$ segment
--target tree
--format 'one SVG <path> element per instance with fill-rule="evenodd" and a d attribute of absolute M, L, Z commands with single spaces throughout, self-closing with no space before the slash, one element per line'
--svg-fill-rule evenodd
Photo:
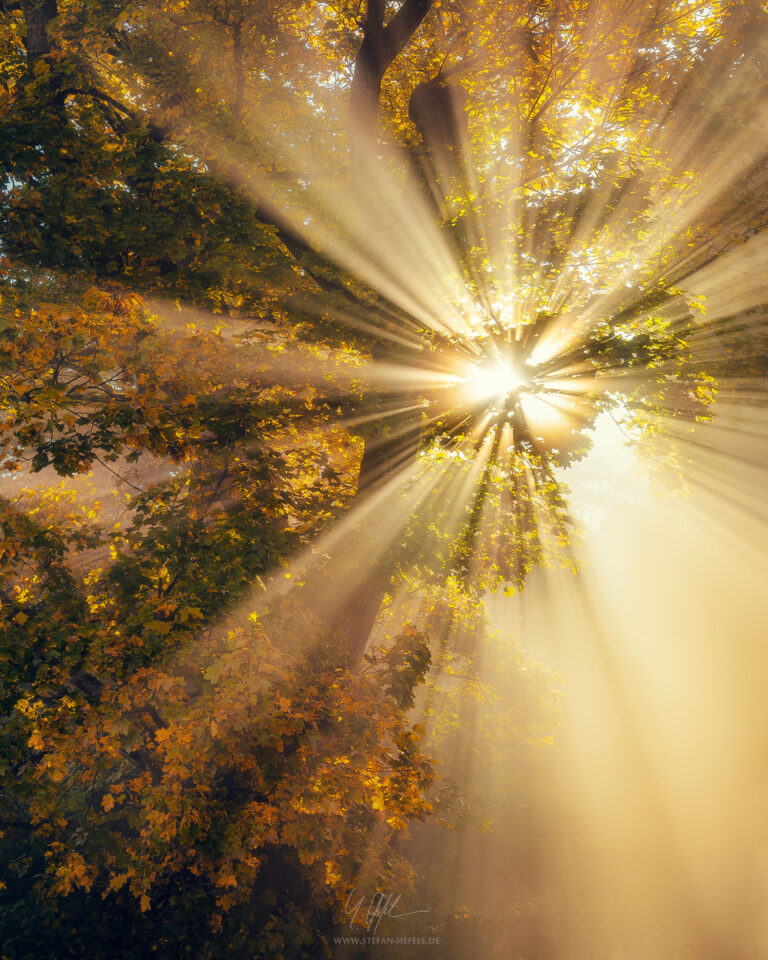
<path fill-rule="evenodd" d="M 534 565 L 573 562 L 566 494 L 555 473 L 588 448 L 584 433 L 602 411 L 621 404 L 627 429 L 656 444 L 665 415 L 689 424 L 708 418 L 719 374 L 742 362 L 745 331 L 753 370 L 765 352 L 742 317 L 714 345 L 701 334 L 697 300 L 684 292 L 691 275 L 765 226 L 764 155 L 728 144 L 765 83 L 763 41 L 746 39 L 756 11 L 667 0 L 661 4 L 440 2 L 295 4 L 32 2 L 4 4 L 0 44 L 2 200 L 2 451 L 16 478 L 2 504 L 4 827 L 14 955 L 78 956 L 209 955 L 322 955 L 351 891 L 405 879 L 402 832 L 437 808 L 446 813 L 422 739 L 439 758 L 462 756 L 474 746 L 448 733 L 461 723 L 454 699 L 481 700 L 502 733 L 553 722 L 496 709 L 476 665 L 485 589 L 521 589 Z M 251 589 L 283 567 L 299 585 L 286 597 L 269 582 L 268 603 L 256 612 Z M 713 76 L 730 78 L 709 124 L 694 123 Z M 701 159 L 714 142 L 726 178 L 719 188 Z M 668 232 L 662 218 L 683 197 L 687 212 Z M 122 920 L 111 934 L 101 917 L 102 897 Z M 518 388 L 486 384 L 515 365 Z"/>

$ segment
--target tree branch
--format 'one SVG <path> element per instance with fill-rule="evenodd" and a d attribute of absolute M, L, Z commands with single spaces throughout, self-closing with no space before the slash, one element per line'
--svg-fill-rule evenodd
<path fill-rule="evenodd" d="M 243 21 L 241 17 L 233 22 L 232 43 L 235 77 L 235 97 L 233 102 L 232 111 L 234 119 L 238 121 L 242 119 L 244 104 L 245 80 L 245 72 L 243 60 L 243 39 L 242 35 Z"/>
<path fill-rule="evenodd" d="M 433 5 L 434 0 L 405 0 L 387 25 L 383 26 L 385 0 L 368 0 L 363 39 L 356 58 L 352 83 L 350 109 L 354 126 L 367 129 L 375 122 L 378 112 L 382 80 L 387 69 L 402 51 L 422 22 Z"/>

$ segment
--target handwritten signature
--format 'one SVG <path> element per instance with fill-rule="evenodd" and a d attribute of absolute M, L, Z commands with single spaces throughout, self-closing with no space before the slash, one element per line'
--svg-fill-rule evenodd
<path fill-rule="evenodd" d="M 421 914 L 429 913 L 430 909 L 421 909 L 398 913 L 394 912 L 403 896 L 392 892 L 374 892 L 365 907 L 366 895 L 357 898 L 354 890 L 349 893 L 345 906 L 345 912 L 351 927 L 356 923 L 363 923 L 368 934 L 376 934 L 380 923 L 386 916 L 394 920 Z"/>

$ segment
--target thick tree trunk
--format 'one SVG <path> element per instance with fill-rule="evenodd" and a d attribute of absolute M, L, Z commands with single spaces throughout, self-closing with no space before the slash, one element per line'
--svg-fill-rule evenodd
<path fill-rule="evenodd" d="M 26 37 L 24 41 L 27 53 L 27 58 L 30 65 L 42 56 L 49 53 L 51 48 L 48 30 L 48 23 L 58 15 L 56 0 L 23 0 L 22 5 L 26 26 Z"/>
<path fill-rule="evenodd" d="M 353 149 L 363 147 L 374 155 L 378 136 L 378 116 L 382 82 L 385 72 L 405 47 L 432 7 L 434 0 L 405 0 L 386 25 L 384 23 L 386 0 L 368 0 L 367 14 L 362 42 L 356 58 L 350 105 Z M 357 493 L 363 495 L 414 461 L 418 451 L 421 411 L 408 411 L 398 418 L 389 418 L 380 434 L 366 439 L 359 474 Z M 361 661 L 376 618 L 391 581 L 397 562 L 397 543 L 381 559 L 375 570 L 356 593 L 354 599 L 335 619 L 333 627 L 346 636 L 354 664 Z M 429 117 L 420 116 L 419 128 L 426 152 L 432 152 L 435 146 Z M 432 117 L 432 123 L 455 123 L 456 106 L 449 94 L 450 117 Z M 376 344 L 373 350 L 373 362 L 389 358 L 386 345 Z M 405 407 L 413 398 L 403 397 Z"/>
<path fill-rule="evenodd" d="M 330 617 L 321 615 L 335 632 L 346 637 L 353 664 L 361 663 L 376 618 L 395 571 L 400 537 L 386 547 L 369 530 L 366 548 L 372 557 L 382 552 L 373 570 L 357 588 L 349 602 L 334 611 Z M 364 497 L 372 493 L 399 471 L 406 470 L 413 464 L 418 453 L 421 430 L 421 408 L 404 410 L 403 414 L 385 419 L 380 431 L 365 440 L 358 477 L 357 496 Z M 371 352 L 373 362 L 392 358 L 388 345 L 376 344 Z M 403 407 L 413 408 L 413 397 L 402 396 Z"/>
<path fill-rule="evenodd" d="M 356 136 L 361 134 L 375 136 L 382 82 L 385 72 L 405 47 L 432 7 L 434 0 L 405 0 L 385 27 L 384 20 L 386 9 L 386 0 L 368 0 L 363 39 L 356 58 L 351 92 L 350 107 L 352 127 Z"/>
<path fill-rule="evenodd" d="M 350 105 L 352 144 L 362 179 L 370 178 L 378 137 L 378 114 L 382 80 L 387 69 L 402 51 L 433 5 L 434 0 L 406 0 L 384 26 L 386 0 L 368 0 L 367 15 L 362 42 L 356 58 Z M 355 589 L 352 599 L 338 608 L 328 590 L 316 581 L 309 593 L 313 610 L 332 630 L 346 638 L 353 664 L 361 663 L 373 627 L 397 565 L 399 544 L 397 538 L 383 553 L 371 574 Z M 413 463 L 418 452 L 421 421 L 421 409 L 404 409 L 403 414 L 383 420 L 379 433 L 365 439 L 356 495 L 364 496 Z M 441 152 L 459 151 L 464 122 L 461 95 L 444 83 L 436 81 L 417 88 L 415 121 L 423 140 L 425 154 L 434 160 Z M 379 341 L 372 348 L 372 362 L 393 361 L 391 346 Z M 402 395 L 403 408 L 413 407 L 413 396 Z M 380 546 L 372 542 L 369 546 L 373 553 Z"/>

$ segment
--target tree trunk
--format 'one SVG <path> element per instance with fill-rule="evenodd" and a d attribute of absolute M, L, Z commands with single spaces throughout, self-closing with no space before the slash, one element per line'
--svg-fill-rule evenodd
<path fill-rule="evenodd" d="M 378 139 L 378 115 L 382 80 L 387 69 L 402 51 L 433 5 L 434 0 L 405 0 L 385 26 L 384 21 L 386 0 L 368 0 L 363 39 L 356 58 L 350 103 L 351 138 L 353 152 L 362 179 L 367 182 L 375 171 L 376 146 Z M 308 595 L 313 612 L 335 632 L 346 638 L 353 665 L 360 665 L 375 621 L 397 565 L 399 545 L 397 539 L 386 550 L 373 571 L 355 591 L 352 600 L 338 608 L 323 585 L 323 571 L 318 571 Z M 415 460 L 418 451 L 421 426 L 421 408 L 415 408 L 385 419 L 378 434 L 365 439 L 357 486 L 357 496 L 364 496 Z M 396 359 L 388 342 L 379 341 L 372 346 L 373 363 Z M 437 118 L 439 123 L 454 122 L 455 105 L 449 96 L 450 117 Z M 413 407 L 413 398 L 404 394 L 401 398 L 404 407 Z M 425 138 L 424 149 L 428 151 L 435 146 Z M 377 543 L 370 543 L 370 551 L 376 551 Z"/>
<path fill-rule="evenodd" d="M 232 47 L 235 76 L 235 95 L 232 110 L 234 119 L 238 121 L 242 120 L 244 108 L 245 82 L 245 70 L 243 60 L 243 39 L 242 35 L 243 19 L 234 20 L 232 31 Z"/>
<path fill-rule="evenodd" d="M 58 15 L 56 0 L 23 0 L 22 7 L 26 24 L 26 37 L 24 41 L 27 53 L 27 59 L 30 66 L 39 58 L 50 52 L 50 42 L 48 32 L 48 23 Z"/>
<path fill-rule="evenodd" d="M 368 0 L 363 39 L 356 58 L 351 92 L 350 111 L 353 149 L 365 148 L 373 155 L 378 137 L 378 121 L 381 86 L 385 72 L 403 50 L 432 7 L 434 0 L 405 0 L 385 26 L 384 21 L 386 0 Z M 356 494 L 363 495 L 393 475 L 395 471 L 413 462 L 417 454 L 422 411 L 416 410 L 386 421 L 386 431 L 365 440 Z M 334 620 L 333 627 L 346 636 L 354 664 L 360 663 L 382 602 L 390 585 L 397 561 L 397 542 L 381 560 L 376 569 L 357 592 L 354 601 L 347 605 Z M 372 358 L 374 362 L 390 358 L 387 346 L 381 342 L 373 347 Z M 431 145 L 425 141 L 425 149 L 429 150 Z M 405 406 L 411 398 L 403 397 Z"/>
<path fill-rule="evenodd" d="M 352 127 L 355 135 L 376 136 L 381 86 L 385 72 L 405 47 L 432 7 L 434 0 L 405 0 L 386 26 L 384 22 L 386 0 L 368 0 L 363 39 L 356 58 L 351 89 L 350 110 Z"/>

